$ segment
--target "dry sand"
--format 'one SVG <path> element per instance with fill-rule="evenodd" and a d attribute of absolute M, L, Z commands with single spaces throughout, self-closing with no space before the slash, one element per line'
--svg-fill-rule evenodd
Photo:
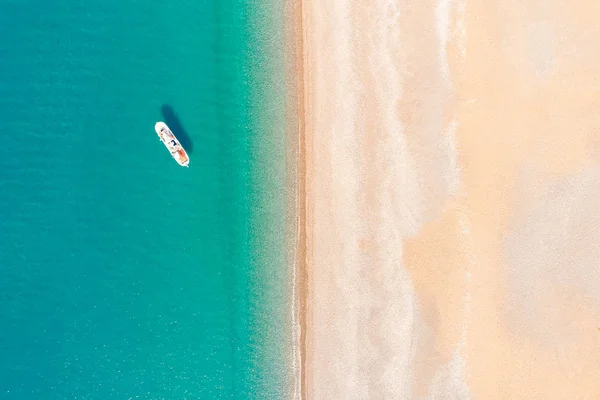
<path fill-rule="evenodd" d="M 305 166 L 301 221 L 306 272 L 302 342 L 303 396 L 311 399 L 600 399 L 600 23 L 600 3 L 595 1 L 439 0 L 408 1 L 306 0 L 302 2 L 303 96 L 302 156 Z"/>

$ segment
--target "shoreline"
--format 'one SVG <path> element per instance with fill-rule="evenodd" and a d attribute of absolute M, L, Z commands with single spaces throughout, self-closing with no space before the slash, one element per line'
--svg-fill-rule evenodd
<path fill-rule="evenodd" d="M 306 155 L 305 106 L 306 100 L 305 93 L 304 27 L 303 0 L 294 0 L 295 8 L 294 12 L 295 20 L 295 39 L 297 88 L 298 148 L 298 191 L 297 195 L 298 201 L 297 207 L 298 217 L 298 236 L 296 265 L 297 311 L 299 335 L 298 334 L 299 367 L 296 398 L 306 400 L 306 343 L 307 321 L 306 322 L 308 269 L 307 260 L 306 209 Z"/>
<path fill-rule="evenodd" d="M 289 69 L 287 74 L 291 82 L 287 88 L 289 105 L 286 112 L 288 116 L 287 130 L 290 141 L 288 148 L 290 163 L 290 171 L 294 171 L 289 179 L 289 185 L 292 195 L 289 200 L 291 212 L 288 220 L 292 228 L 290 235 L 290 240 L 292 272 L 292 341 L 292 365 L 294 378 L 292 396 L 294 400 L 305 400 L 305 366 L 306 350 L 305 346 L 306 324 L 306 302 L 307 298 L 306 289 L 307 272 L 306 257 L 306 195 L 305 191 L 306 169 L 305 146 L 304 83 L 304 57 L 302 13 L 302 0 L 293 0 L 287 5 L 286 32 L 287 63 Z"/>

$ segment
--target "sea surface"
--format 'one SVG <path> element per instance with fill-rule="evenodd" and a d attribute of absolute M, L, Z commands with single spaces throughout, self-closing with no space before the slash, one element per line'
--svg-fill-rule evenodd
<path fill-rule="evenodd" d="M 0 399 L 273 399 L 285 397 L 292 381 L 289 363 L 289 275 L 284 248 L 285 190 L 282 67 L 277 5 L 250 0 L 186 0 L 173 2 L 153 0 L 1 0 L 0 5 L 0 315 Z M 158 140 L 152 127 L 157 120 L 166 121 L 191 155 L 190 169 L 179 167 Z"/>

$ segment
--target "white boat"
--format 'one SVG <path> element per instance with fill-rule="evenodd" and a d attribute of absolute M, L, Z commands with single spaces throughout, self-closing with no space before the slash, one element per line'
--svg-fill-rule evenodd
<path fill-rule="evenodd" d="M 177 162 L 180 166 L 188 167 L 189 163 L 189 158 L 185 150 L 181 145 L 175 136 L 169 128 L 164 122 L 157 122 L 155 125 L 155 130 L 161 140 L 172 156 Z"/>

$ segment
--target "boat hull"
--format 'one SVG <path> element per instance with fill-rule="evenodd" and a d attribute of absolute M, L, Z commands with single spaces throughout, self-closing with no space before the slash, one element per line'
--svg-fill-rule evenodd
<path fill-rule="evenodd" d="M 175 161 L 181 166 L 188 167 L 189 165 L 189 158 L 185 150 L 180 143 L 168 126 L 163 122 L 157 122 L 155 125 L 155 130 L 161 141 L 167 149 Z"/>

